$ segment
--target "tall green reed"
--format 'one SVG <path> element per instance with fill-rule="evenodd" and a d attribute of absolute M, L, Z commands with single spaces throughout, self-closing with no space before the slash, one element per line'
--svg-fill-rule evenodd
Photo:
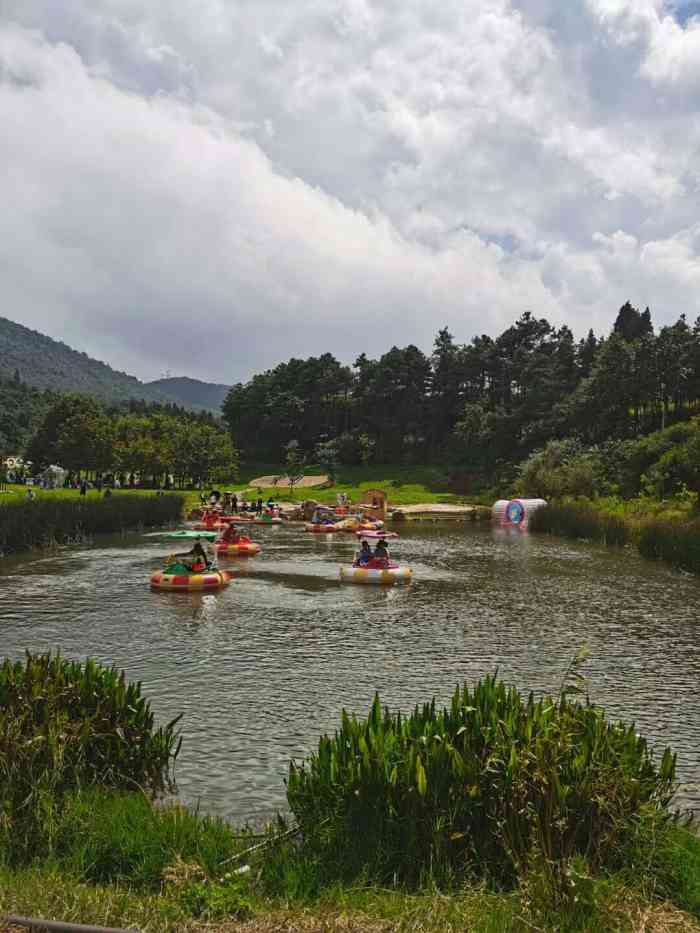
<path fill-rule="evenodd" d="M 0 851 L 5 858 L 24 857 L 50 845 L 66 793 L 93 786 L 144 791 L 153 795 L 172 786 L 170 767 L 181 747 L 175 720 L 157 728 L 149 703 L 142 696 L 140 683 L 127 683 L 124 673 L 89 660 L 82 664 L 49 654 L 27 654 L 23 662 L 4 661 L 0 667 Z"/>
<path fill-rule="evenodd" d="M 0 555 L 39 546 L 71 543 L 98 533 L 112 533 L 140 527 L 153 527 L 175 521 L 182 516 L 184 497 L 172 494 L 160 496 L 138 496 L 125 493 L 104 498 L 68 499 L 47 497 L 33 501 L 23 500 L 0 504 Z"/>
<path fill-rule="evenodd" d="M 365 877 L 384 883 L 420 884 L 428 877 L 444 885 L 477 877 L 498 886 L 511 886 L 534 868 L 546 871 L 555 884 L 562 884 L 570 859 L 583 855 L 593 867 L 611 867 L 620 856 L 635 821 L 652 812 L 666 820 L 675 785 L 675 756 L 667 749 L 658 763 L 634 727 L 608 722 L 600 709 L 588 703 L 573 702 L 564 691 L 559 699 L 524 697 L 494 676 L 456 690 L 449 707 L 438 710 L 434 700 L 406 716 L 383 709 L 377 697 L 366 720 L 343 714 L 340 730 L 332 737 L 322 736 L 317 751 L 304 762 L 290 766 L 287 791 L 289 804 L 302 830 L 301 854 L 316 860 L 327 880 Z"/>
<path fill-rule="evenodd" d="M 645 524 L 641 530 L 638 544 L 640 553 L 647 558 L 665 560 L 674 566 L 696 574 L 700 573 L 700 522 L 680 523 L 656 521 Z"/>
<path fill-rule="evenodd" d="M 583 503 L 551 503 L 547 507 L 536 511 L 530 521 L 530 529 L 534 532 L 540 532 L 580 539 L 601 542 L 609 546 L 623 547 L 629 540 L 631 534 L 623 518 L 598 511 Z"/>

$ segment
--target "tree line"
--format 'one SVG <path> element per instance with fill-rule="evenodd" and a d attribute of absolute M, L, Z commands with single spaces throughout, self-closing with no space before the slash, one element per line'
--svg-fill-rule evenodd
<path fill-rule="evenodd" d="M 98 477 L 118 473 L 127 479 L 135 476 L 153 485 L 167 484 L 171 476 L 179 486 L 221 478 L 230 478 L 238 467 L 238 455 L 230 436 L 209 413 L 191 413 L 175 406 L 159 406 L 138 401 L 119 408 L 107 409 L 96 400 L 85 396 L 65 395 L 59 397 L 47 412 L 27 446 L 25 454 L 35 472 L 55 463 L 73 474 Z"/>
<path fill-rule="evenodd" d="M 700 395 L 700 319 L 691 327 L 682 315 L 677 322 L 655 331 L 649 308 L 641 312 L 628 302 L 620 309 L 610 334 L 600 339 L 591 331 L 577 342 L 568 326 L 557 327 L 527 311 L 498 337 L 477 336 L 469 344 L 459 344 L 447 329 L 440 330 L 429 356 L 415 346 L 393 347 L 376 361 L 362 354 L 350 368 L 329 353 L 303 360 L 295 358 L 232 388 L 223 405 L 224 418 L 244 457 L 253 461 L 276 463 L 291 440 L 308 452 L 332 449 L 340 463 L 440 463 L 468 473 L 485 474 L 499 465 L 517 463 L 553 439 L 574 438 L 585 444 L 636 437 L 690 416 Z"/>

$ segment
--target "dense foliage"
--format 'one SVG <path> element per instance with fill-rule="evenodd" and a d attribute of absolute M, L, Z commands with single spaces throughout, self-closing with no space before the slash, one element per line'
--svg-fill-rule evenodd
<path fill-rule="evenodd" d="M 28 446 L 26 454 L 36 469 L 55 463 L 74 473 L 84 471 L 99 474 L 118 472 L 125 474 L 137 473 L 155 485 L 164 482 L 166 476 L 173 475 L 179 486 L 191 481 L 207 480 L 220 474 L 229 477 L 236 471 L 237 455 L 229 435 L 207 414 L 194 415 L 183 411 L 131 404 L 129 412 L 119 409 L 106 410 L 96 399 L 67 395 L 60 398 L 47 413 Z"/>
<path fill-rule="evenodd" d="M 570 700 L 565 689 L 560 698 L 526 699 L 491 676 L 470 688 L 457 689 L 449 709 L 437 710 L 435 702 L 419 707 L 408 717 L 382 710 L 377 697 L 366 721 L 343 716 L 340 732 L 320 740 L 318 752 L 300 765 L 291 764 L 288 782 L 288 802 L 302 829 L 306 850 L 317 857 L 330 878 L 352 879 L 363 875 L 380 882 L 400 881 L 414 885 L 427 876 L 441 881 L 481 877 L 499 885 L 511 885 L 536 866 L 562 879 L 573 856 L 584 856 L 595 869 L 617 865 L 642 814 L 664 814 L 674 791 L 675 758 L 668 749 L 658 763 L 636 729 L 607 721 L 599 707 Z"/>
<path fill-rule="evenodd" d="M 0 457 L 22 453 L 50 409 L 57 402 L 57 397 L 54 393 L 33 388 L 23 383 L 17 372 L 13 378 L 5 379 L 0 374 Z"/>
<path fill-rule="evenodd" d="M 127 683 L 124 674 L 87 660 L 84 664 L 70 662 L 58 656 L 27 654 L 23 662 L 4 661 L 0 667 L 0 842 L 1 851 L 31 856 L 36 841 L 45 839 L 59 815 L 65 793 L 92 786 L 131 790 L 139 788 L 155 794 L 169 786 L 170 767 L 179 750 L 175 721 L 156 729 L 150 706 L 141 694 L 140 684 Z"/>
<path fill-rule="evenodd" d="M 43 497 L 35 501 L 24 499 L 0 503 L 0 555 L 42 546 L 75 542 L 98 533 L 113 533 L 141 527 L 157 527 L 181 519 L 184 502 L 183 497 L 175 494 L 134 496 L 127 494 L 116 494 L 109 498 L 79 497 L 77 492 L 71 498 Z"/>
<path fill-rule="evenodd" d="M 691 328 L 683 318 L 655 334 L 649 311 L 640 313 L 628 303 L 620 310 L 611 334 L 604 340 L 592 334 L 577 343 L 568 327 L 557 328 L 527 312 L 496 339 L 482 335 L 460 346 L 446 329 L 439 331 L 430 357 L 414 346 L 394 347 L 376 361 L 361 355 L 352 368 L 339 363 L 330 353 L 304 360 L 293 359 L 232 388 L 224 404 L 224 413 L 237 444 L 247 458 L 275 463 L 291 439 L 308 453 L 332 442 L 332 455 L 345 465 L 363 462 L 424 463 L 446 462 L 467 474 L 490 475 L 500 465 L 514 464 L 552 439 L 575 438 L 583 445 L 600 445 L 611 439 L 628 440 L 688 416 L 700 396 L 700 321 Z"/>

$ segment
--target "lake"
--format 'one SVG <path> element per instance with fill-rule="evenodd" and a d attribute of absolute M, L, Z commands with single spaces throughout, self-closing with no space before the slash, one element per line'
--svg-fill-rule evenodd
<path fill-rule="evenodd" d="M 654 744 L 670 744 L 679 754 L 682 805 L 700 808 L 700 649 L 700 580 L 643 560 L 638 554 L 462 523 L 436 526 L 413 525 L 392 546 L 392 556 L 414 568 L 413 584 L 386 588 L 339 583 L 338 567 L 351 561 L 356 542 L 353 536 L 305 534 L 299 527 L 254 528 L 253 537 L 264 546 L 260 557 L 221 562 L 240 571 L 231 586 L 217 594 L 153 593 L 147 579 L 174 547 L 157 537 L 132 535 L 0 561 L 0 628 L 3 655 L 17 658 L 24 652 L 59 648 L 67 658 L 95 658 L 126 670 L 129 679 L 140 680 L 160 720 L 182 713 L 183 745 L 175 772 L 181 799 L 238 822 L 266 817 L 285 805 L 284 780 L 289 758 L 302 756 L 313 748 L 320 733 L 335 730 L 342 709 L 365 713 L 376 691 L 390 707 L 407 709 L 434 696 L 445 702 L 457 684 L 495 670 L 523 691 L 558 691 L 569 662 L 585 642 L 591 654 L 584 667 L 592 699 L 606 707 L 609 717 L 632 720 Z"/>

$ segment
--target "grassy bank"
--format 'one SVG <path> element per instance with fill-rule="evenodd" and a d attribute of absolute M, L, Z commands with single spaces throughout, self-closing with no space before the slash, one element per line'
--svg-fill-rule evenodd
<path fill-rule="evenodd" d="M 0 912 L 155 931 L 202 930 L 349 933 L 475 931 L 700 931 L 700 841 L 677 822 L 669 806 L 675 786 L 675 758 L 669 750 L 657 757 L 633 728 L 608 721 L 601 710 L 572 696 L 578 680 L 574 666 L 559 697 L 535 702 L 491 677 L 456 692 L 446 710 L 428 702 L 406 718 L 374 704 L 366 718 L 343 717 L 336 737 L 321 737 L 316 755 L 290 766 L 288 793 L 293 822 L 279 821 L 256 834 L 174 804 L 153 804 L 152 793 L 169 785 L 170 765 L 178 751 L 175 724 L 158 730 L 139 686 L 94 663 L 74 664 L 50 656 L 28 656 L 24 663 L 2 665 L 0 673 L 0 800 L 3 814 L 0 837 Z"/>
<path fill-rule="evenodd" d="M 335 504 L 337 495 L 343 492 L 353 504 L 365 501 L 364 492 L 369 489 L 380 488 L 387 492 L 390 506 L 430 503 L 457 504 L 483 502 L 490 505 L 492 501 L 491 495 L 463 497 L 449 491 L 447 472 L 437 467 L 423 466 L 373 465 L 338 468 L 333 485 L 327 489 L 309 488 L 296 489 L 293 493 L 288 487 L 260 487 L 252 484 L 252 480 L 264 476 L 285 475 L 285 468 L 279 464 L 250 464 L 242 468 L 238 479 L 217 484 L 217 488 L 233 490 L 249 499 L 269 496 L 286 501 L 301 501 L 311 498 L 326 504 Z M 305 467 L 305 475 L 322 475 L 328 472 L 318 465 L 310 464 Z M 199 503 L 199 493 L 188 493 L 187 508 Z"/>
<path fill-rule="evenodd" d="M 40 547 L 73 543 L 83 541 L 97 533 L 114 533 L 142 527 L 154 527 L 178 520 L 182 517 L 184 497 L 172 494 L 135 496 L 131 493 L 116 493 L 107 499 L 99 496 L 84 497 L 61 490 L 59 494 L 48 493 L 34 499 L 0 497 L 0 555 Z"/>

